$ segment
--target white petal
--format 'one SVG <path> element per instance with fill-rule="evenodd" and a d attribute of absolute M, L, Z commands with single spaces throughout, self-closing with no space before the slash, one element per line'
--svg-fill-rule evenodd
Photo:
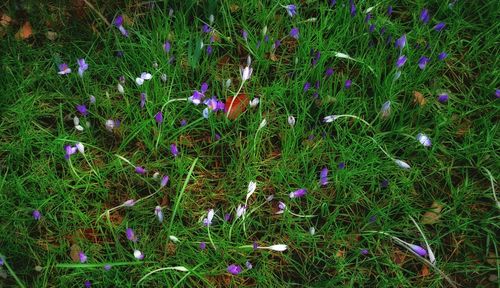
<path fill-rule="evenodd" d="M 144 82 L 144 79 L 142 78 L 136 78 L 135 80 L 137 85 L 141 86 Z"/>
<path fill-rule="evenodd" d="M 208 222 L 211 223 L 213 218 L 215 214 L 215 213 L 214 209 L 210 209 L 207 216 Z"/>
<path fill-rule="evenodd" d="M 141 78 L 145 80 L 149 80 L 152 79 L 152 75 L 150 73 L 144 72 L 141 74 Z"/>
<path fill-rule="evenodd" d="M 79 118 L 76 116 L 74 116 L 73 121 L 75 126 L 79 125 Z"/>
<path fill-rule="evenodd" d="M 309 229 L 309 233 L 312 235 L 316 234 L 315 233 L 315 228 L 314 227 L 310 227 Z"/>
<path fill-rule="evenodd" d="M 178 238 L 176 236 L 170 235 L 169 237 L 172 241 L 178 243 L 176 242 L 180 242 Z"/>
<path fill-rule="evenodd" d="M 124 88 L 120 83 L 117 85 L 117 89 L 120 94 L 124 94 Z"/>
<path fill-rule="evenodd" d="M 395 159 L 394 162 L 400 167 L 404 169 L 409 169 L 411 168 L 410 165 L 403 161 L 398 159 Z"/>
<path fill-rule="evenodd" d="M 229 88 L 231 84 L 232 80 L 231 82 L 231 79 L 227 79 L 225 83 L 227 89 L 228 88 Z"/>
<path fill-rule="evenodd" d="M 79 131 L 83 131 L 84 129 L 81 125 L 77 125 L 76 124 L 75 129 Z"/>
<path fill-rule="evenodd" d="M 182 266 L 176 266 L 171 268 L 174 268 L 172 269 L 183 272 L 187 272 L 189 271 L 186 267 Z"/>
<path fill-rule="evenodd" d="M 247 58 L 247 66 L 249 67 L 250 66 L 252 61 L 250 55 L 248 55 Z"/>
<path fill-rule="evenodd" d="M 82 143 L 78 142 L 75 144 L 75 145 L 78 151 L 82 154 L 84 154 L 84 145 Z"/>
<path fill-rule="evenodd" d="M 135 258 L 140 260 L 141 258 L 142 260 L 143 256 L 142 252 L 138 250 L 134 250 L 134 253 L 133 254 Z"/>
<path fill-rule="evenodd" d="M 353 60 L 352 59 L 354 58 L 352 58 L 347 54 L 339 52 L 335 52 L 335 57 L 349 59 Z"/>
<path fill-rule="evenodd" d="M 281 252 L 287 250 L 287 245 L 283 244 L 276 244 L 278 245 L 274 245 L 267 247 L 267 248 L 271 250 Z"/>
<path fill-rule="evenodd" d="M 76 153 L 77 149 L 76 147 L 71 147 L 71 153 L 69 154 L 73 154 Z"/>
<path fill-rule="evenodd" d="M 371 12 L 375 7 L 376 6 L 372 6 L 368 8 L 364 11 L 365 14 Z"/>
<path fill-rule="evenodd" d="M 250 196 L 255 192 L 256 188 L 256 182 L 254 181 L 250 181 L 248 187 L 246 198 L 246 201 L 244 202 L 247 202 Z"/>
<path fill-rule="evenodd" d="M 113 127 L 114 129 L 115 124 L 114 120 L 108 119 L 110 120 L 106 120 L 105 125 L 107 130 L 112 131 Z"/>
<path fill-rule="evenodd" d="M 267 120 L 264 118 L 260 124 L 258 129 L 261 129 L 267 125 Z"/>
<path fill-rule="evenodd" d="M 249 104 L 252 108 L 256 107 L 259 103 L 260 102 L 259 98 L 255 98 L 251 100 Z"/>
<path fill-rule="evenodd" d="M 294 126 L 296 121 L 294 116 L 292 115 L 291 114 L 288 118 L 288 124 L 293 127 Z"/>
<path fill-rule="evenodd" d="M 336 120 L 337 118 L 337 116 L 335 115 L 327 115 L 329 116 L 325 116 L 323 119 L 324 122 L 326 123 L 330 123 Z"/>

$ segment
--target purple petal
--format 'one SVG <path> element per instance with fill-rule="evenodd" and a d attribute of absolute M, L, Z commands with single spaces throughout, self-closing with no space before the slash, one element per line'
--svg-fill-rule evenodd
<path fill-rule="evenodd" d="M 328 77 L 332 76 L 334 72 L 334 69 L 330 67 L 325 71 L 325 75 Z"/>
<path fill-rule="evenodd" d="M 208 85 L 206 82 L 203 82 L 201 86 L 201 93 L 203 94 L 207 91 L 209 86 Z"/>
<path fill-rule="evenodd" d="M 299 39 L 299 29 L 295 27 L 293 28 L 292 28 L 290 32 L 290 36 L 296 39 Z"/>
<path fill-rule="evenodd" d="M 328 184 L 328 169 L 329 168 L 325 167 L 321 170 L 320 175 L 320 183 L 323 187 L 324 186 Z"/>
<path fill-rule="evenodd" d="M 406 62 L 407 61 L 407 57 L 405 55 L 401 55 L 397 60 L 396 63 L 396 67 L 399 68 L 403 66 Z"/>
<path fill-rule="evenodd" d="M 421 21 L 426 24 L 429 22 L 430 18 L 429 12 L 428 9 L 423 9 L 421 12 L 420 17 L 420 21 Z"/>
<path fill-rule="evenodd" d="M 36 221 L 40 220 L 41 216 L 41 212 L 38 210 L 34 210 L 32 213 L 32 215 L 35 221 L 36 219 Z"/>
<path fill-rule="evenodd" d="M 347 81 L 346 79 L 345 86 L 344 84 L 345 89 L 349 89 L 350 88 L 352 84 L 352 80 L 348 79 Z"/>
<path fill-rule="evenodd" d="M 139 174 L 144 175 L 146 172 L 145 168 L 141 167 L 142 166 L 138 166 L 136 167 L 135 168 L 135 172 Z"/>
<path fill-rule="evenodd" d="M 163 121 L 163 116 L 162 111 L 160 111 L 155 115 L 155 119 L 157 123 L 162 123 Z"/>
<path fill-rule="evenodd" d="M 160 184 L 162 184 L 159 186 L 164 187 L 168 184 L 169 180 L 169 176 L 167 175 L 163 176 L 163 177 Z"/>
<path fill-rule="evenodd" d="M 420 246 L 412 244 L 409 244 L 410 248 L 417 254 L 422 257 L 428 256 L 427 255 L 427 250 Z"/>
<path fill-rule="evenodd" d="M 438 59 L 441 61 L 445 59 L 446 57 L 447 59 L 448 54 L 446 52 L 442 52 L 438 55 Z"/>
<path fill-rule="evenodd" d="M 166 41 L 163 46 L 165 52 L 168 53 L 170 52 L 171 48 L 171 43 L 168 41 Z"/>
<path fill-rule="evenodd" d="M 126 231 L 126 236 L 128 240 L 135 242 L 137 242 L 137 237 L 136 237 L 134 232 L 133 229 L 129 228 L 127 228 Z"/>
<path fill-rule="evenodd" d="M 205 250 L 206 248 L 206 243 L 205 242 L 201 242 L 199 245 L 199 247 L 201 250 Z"/>
<path fill-rule="evenodd" d="M 388 6 L 387 13 L 388 16 L 391 16 L 393 12 L 393 7 L 392 6 Z"/>
<path fill-rule="evenodd" d="M 445 27 L 447 25 L 443 22 L 441 22 L 437 24 L 433 27 L 434 30 L 440 32 L 438 31 L 442 31 Z"/>
<path fill-rule="evenodd" d="M 179 152 L 177 147 L 176 144 L 171 144 L 170 149 L 173 156 L 176 157 L 178 156 Z"/>
<path fill-rule="evenodd" d="M 418 64 L 419 68 L 422 70 L 424 70 L 427 64 L 430 60 L 428 57 L 423 56 L 419 59 Z"/>
<path fill-rule="evenodd" d="M 438 96 L 438 100 L 439 102 L 444 104 L 445 103 L 447 102 L 449 98 L 448 94 L 444 93 L 443 93 Z"/>
<path fill-rule="evenodd" d="M 232 264 L 227 267 L 227 272 L 231 273 L 229 274 L 237 275 L 241 273 L 242 272 L 242 268 L 238 265 L 234 264 Z"/>
<path fill-rule="evenodd" d="M 306 92 L 310 89 L 311 85 L 309 82 L 307 82 L 304 84 L 303 91 Z"/>
<path fill-rule="evenodd" d="M 116 27 L 118 27 L 122 25 L 123 23 L 123 17 L 124 16 L 120 15 L 116 17 L 113 23 Z"/>
<path fill-rule="evenodd" d="M 289 194 L 290 198 L 299 198 L 305 196 L 307 194 L 307 190 L 305 189 L 299 189 Z"/>

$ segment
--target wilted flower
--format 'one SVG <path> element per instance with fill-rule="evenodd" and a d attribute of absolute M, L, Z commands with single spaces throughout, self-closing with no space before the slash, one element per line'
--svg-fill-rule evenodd
<path fill-rule="evenodd" d="M 284 212 L 286 208 L 286 207 L 285 203 L 284 203 L 280 201 L 279 201 L 278 205 L 279 211 L 276 212 L 276 214 L 280 214 L 284 213 Z"/>
<path fill-rule="evenodd" d="M 291 116 L 288 116 L 288 124 L 293 127 L 295 125 L 296 121 L 294 116 L 293 115 L 289 115 Z"/>
<path fill-rule="evenodd" d="M 133 254 L 136 259 L 140 260 L 144 259 L 144 254 L 139 250 L 134 250 Z"/>
<path fill-rule="evenodd" d="M 162 123 L 163 121 L 163 116 L 162 111 L 160 111 L 155 115 L 155 119 L 157 123 Z"/>
<path fill-rule="evenodd" d="M 116 17 L 113 24 L 117 27 L 123 36 L 128 37 L 128 31 L 124 28 L 122 24 L 123 24 L 123 17 L 122 15 L 118 15 L 120 16 Z"/>
<path fill-rule="evenodd" d="M 227 272 L 231 274 L 236 275 L 240 274 L 242 272 L 242 268 L 238 265 L 234 264 L 232 264 L 227 267 Z"/>
<path fill-rule="evenodd" d="M 440 32 L 438 31 L 442 31 L 445 27 L 447 25 L 443 22 L 441 22 L 437 24 L 433 27 L 434 30 Z"/>
<path fill-rule="evenodd" d="M 307 191 L 306 189 L 299 189 L 295 191 L 290 193 L 289 196 L 291 198 L 298 198 L 302 197 L 306 195 Z"/>
<path fill-rule="evenodd" d="M 84 70 L 85 72 L 88 68 L 88 64 L 84 61 L 86 60 L 82 58 L 80 59 L 79 60 L 78 58 L 77 63 L 79 67 L 78 70 L 78 74 L 81 76 L 83 76 Z"/>
<path fill-rule="evenodd" d="M 263 128 L 267 125 L 267 120 L 264 118 L 259 125 L 258 130 L 262 129 Z"/>
<path fill-rule="evenodd" d="M 273 251 L 282 252 L 286 250 L 287 250 L 287 245 L 283 244 L 275 244 L 277 245 L 272 245 L 268 247 L 257 247 L 260 249 L 272 250 Z"/>
<path fill-rule="evenodd" d="M 105 126 L 108 131 L 112 131 L 115 127 L 117 127 L 115 120 L 110 119 L 106 120 L 105 125 Z"/>
<path fill-rule="evenodd" d="M 427 64 L 430 60 L 428 57 L 423 56 L 419 59 L 418 64 L 419 68 L 423 70 L 423 68 L 424 70 Z"/>
<path fill-rule="evenodd" d="M 328 183 L 328 169 L 329 168 L 325 167 L 321 170 L 320 175 L 320 185 L 323 186 L 327 185 Z"/>
<path fill-rule="evenodd" d="M 64 63 L 58 65 L 59 70 L 58 74 L 61 75 L 65 75 L 71 73 L 72 70 L 69 68 L 68 64 Z"/>
<path fill-rule="evenodd" d="M 352 80 L 348 79 L 347 81 L 346 79 L 345 86 L 344 84 L 345 89 L 349 89 L 350 88 L 352 84 Z"/>
<path fill-rule="evenodd" d="M 420 17 L 420 21 L 421 21 L 426 24 L 429 22 L 430 18 L 429 12 L 428 9 L 423 9 L 421 12 Z"/>
<path fill-rule="evenodd" d="M 215 214 L 214 209 L 210 209 L 208 212 L 207 217 L 203 219 L 203 225 L 206 226 L 210 226 L 212 223 L 213 218 Z"/>
<path fill-rule="evenodd" d="M 390 115 L 391 109 L 391 102 L 389 101 L 387 101 L 382 105 L 381 110 L 382 117 L 386 118 L 387 117 Z"/>
<path fill-rule="evenodd" d="M 176 144 L 171 144 L 170 149 L 171 152 L 174 157 L 177 157 L 179 154 L 179 152 Z"/>
<path fill-rule="evenodd" d="M 311 236 L 315 235 L 315 231 L 316 232 L 314 227 L 310 227 L 309 230 L 310 235 L 313 235 Z"/>
<path fill-rule="evenodd" d="M 199 247 L 201 250 L 205 250 L 206 248 L 206 243 L 204 242 L 200 242 Z"/>
<path fill-rule="evenodd" d="M 291 4 L 289 5 L 283 6 L 287 11 L 287 12 L 291 18 L 292 17 L 295 16 L 297 12 L 296 11 L 296 5 Z"/>
<path fill-rule="evenodd" d="M 41 212 L 38 210 L 34 210 L 32 213 L 32 215 L 35 221 L 36 219 L 36 221 L 40 220 L 41 216 Z"/>
<path fill-rule="evenodd" d="M 438 54 L 438 59 L 441 61 L 445 59 L 448 55 L 446 52 L 440 52 L 442 53 Z"/>
<path fill-rule="evenodd" d="M 155 216 L 157 217 L 159 222 L 162 223 L 164 218 L 164 217 L 161 206 L 156 206 L 154 212 Z"/>
<path fill-rule="evenodd" d="M 137 85 L 140 86 L 144 83 L 145 80 L 149 80 L 152 79 L 152 75 L 151 74 L 146 72 L 142 72 L 140 76 L 135 79 Z"/>
<path fill-rule="evenodd" d="M 236 210 L 236 219 L 237 219 L 245 214 L 247 207 L 244 205 L 239 204 Z"/>
<path fill-rule="evenodd" d="M 438 97 L 438 101 L 441 103 L 446 103 L 448 101 L 449 97 L 447 93 L 441 93 L 443 94 L 439 94 Z"/>
<path fill-rule="evenodd" d="M 422 145 L 426 147 L 430 147 L 432 144 L 430 139 L 426 134 L 420 133 L 416 136 L 417 141 L 419 141 Z"/>
<path fill-rule="evenodd" d="M 403 161 L 398 159 L 394 159 L 394 162 L 401 168 L 405 169 L 409 169 L 411 168 L 410 165 Z"/>
<path fill-rule="evenodd" d="M 126 230 L 126 235 L 127 239 L 131 241 L 136 242 L 138 241 L 138 239 L 135 234 L 133 230 L 134 229 L 128 228 Z"/>
<path fill-rule="evenodd" d="M 88 258 L 84 253 L 85 252 L 80 251 L 78 254 L 80 263 L 84 263 L 86 262 Z"/>
<path fill-rule="evenodd" d="M 403 34 L 402 36 L 395 41 L 395 47 L 400 49 L 401 51 L 406 45 L 406 34 Z"/>
<path fill-rule="evenodd" d="M 290 36 L 296 39 L 299 39 L 299 29 L 297 27 L 293 27 L 295 28 L 292 28 L 290 32 Z"/>
<path fill-rule="evenodd" d="M 139 174 L 144 175 L 146 172 L 145 168 L 144 168 L 140 166 L 136 166 L 135 168 L 135 172 Z"/>
<path fill-rule="evenodd" d="M 403 66 L 406 62 L 407 61 L 407 57 L 405 55 L 401 55 L 397 60 L 396 63 L 396 67 L 399 68 Z"/>

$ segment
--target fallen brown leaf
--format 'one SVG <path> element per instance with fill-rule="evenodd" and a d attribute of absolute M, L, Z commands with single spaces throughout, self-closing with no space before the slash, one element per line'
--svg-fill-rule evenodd
<path fill-rule="evenodd" d="M 73 262 L 79 262 L 79 253 L 81 250 L 80 246 L 77 244 L 72 244 L 70 248 L 70 256 Z"/>
<path fill-rule="evenodd" d="M 426 277 L 430 275 L 430 271 L 427 265 L 424 264 L 422 267 L 421 272 L 420 270 L 420 274 L 422 277 Z"/>
<path fill-rule="evenodd" d="M 0 25 L 4 27 L 6 27 L 10 25 L 12 21 L 11 17 L 5 14 L 3 14 L 0 19 Z"/>
<path fill-rule="evenodd" d="M 236 4 L 234 4 L 234 3 L 230 5 L 230 9 L 231 13 L 234 13 L 238 11 L 240 7 Z"/>
<path fill-rule="evenodd" d="M 437 222 L 441 216 L 441 212 L 443 208 L 443 206 L 439 203 L 435 201 L 434 201 L 431 206 L 429 210 L 430 211 L 425 212 L 423 216 L 422 215 L 421 223 L 424 224 L 433 224 Z"/>
<path fill-rule="evenodd" d="M 427 101 L 426 100 L 424 96 L 421 92 L 415 91 L 414 92 L 414 103 L 416 103 L 420 106 L 421 106 L 425 105 Z"/>
<path fill-rule="evenodd" d="M 16 39 L 20 40 L 24 40 L 29 38 L 32 36 L 33 30 L 32 32 L 32 27 L 29 21 L 26 21 L 20 29 L 15 35 Z"/>
<path fill-rule="evenodd" d="M 58 35 L 56 32 L 51 31 L 47 31 L 46 34 L 46 38 L 51 41 L 53 41 L 57 39 Z"/>

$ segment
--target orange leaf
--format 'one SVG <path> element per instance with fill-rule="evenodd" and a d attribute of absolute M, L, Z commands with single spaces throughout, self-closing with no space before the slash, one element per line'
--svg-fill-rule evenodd
<path fill-rule="evenodd" d="M 415 91 L 414 92 L 414 103 L 416 103 L 421 106 L 425 105 L 427 101 L 426 100 L 424 96 L 421 92 Z"/>
<path fill-rule="evenodd" d="M 430 275 L 430 271 L 427 265 L 424 264 L 422 267 L 421 271 L 420 273 L 422 277 L 426 277 Z"/>
<path fill-rule="evenodd" d="M 30 38 L 32 35 L 32 27 L 29 21 L 26 21 L 21 28 L 16 34 L 16 39 L 20 40 L 24 40 Z"/>
<path fill-rule="evenodd" d="M 246 94 L 242 93 L 235 97 L 228 97 L 225 104 L 225 112 L 228 119 L 233 120 L 235 119 L 246 110 L 246 108 L 249 103 L 249 99 Z"/>

